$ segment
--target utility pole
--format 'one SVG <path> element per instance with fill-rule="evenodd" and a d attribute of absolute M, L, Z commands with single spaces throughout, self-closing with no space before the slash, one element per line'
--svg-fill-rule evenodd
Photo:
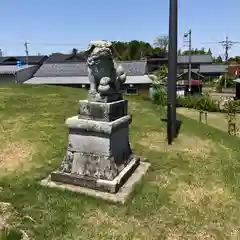
<path fill-rule="evenodd" d="M 177 69 L 177 45 L 178 37 L 177 39 L 178 31 L 178 0 L 169 0 L 170 4 L 169 9 L 169 44 L 168 49 L 169 47 L 168 58 L 168 84 L 167 88 L 168 96 L 167 120 L 167 134 L 168 144 L 171 145 L 173 140 L 176 136 L 176 123 L 177 125 L 176 118 L 176 91 Z"/>
<path fill-rule="evenodd" d="M 233 41 L 229 40 L 228 36 L 225 37 L 227 38 L 223 41 L 220 41 L 219 44 L 220 44 L 224 47 L 225 51 L 225 62 L 229 61 L 228 60 L 229 53 L 228 55 L 228 53 L 231 47 L 235 44 L 240 43 L 240 42 L 236 41 Z"/>
<path fill-rule="evenodd" d="M 228 63 L 229 51 L 231 47 L 235 44 L 240 43 L 240 42 L 234 41 L 229 40 L 228 36 L 225 37 L 227 38 L 223 41 L 220 41 L 219 44 L 220 44 L 224 47 L 225 51 L 225 64 L 227 65 Z M 227 86 L 227 71 L 225 74 L 225 78 L 224 83 L 226 89 Z"/>
<path fill-rule="evenodd" d="M 224 49 L 225 55 L 225 64 L 228 65 L 229 50 L 230 50 L 233 45 L 238 44 L 240 43 L 239 41 L 233 41 L 229 40 L 228 36 L 226 36 L 226 39 L 222 41 L 214 42 L 202 43 L 205 44 L 221 44 Z M 226 71 L 225 76 L 225 80 L 224 84 L 226 88 L 227 82 L 227 75 L 228 75 Z"/>
<path fill-rule="evenodd" d="M 24 44 L 26 56 L 26 65 L 28 65 L 28 58 L 29 54 L 28 49 L 28 44 L 30 44 L 26 41 L 25 40 Z"/>
<path fill-rule="evenodd" d="M 190 95 L 191 91 L 191 72 L 192 56 L 192 52 L 191 54 L 192 48 L 192 33 L 191 29 L 186 33 L 184 34 L 184 38 L 186 38 L 188 39 L 184 41 L 186 41 L 188 45 L 188 50 L 189 48 L 188 53 L 188 87 L 189 85 L 188 92 Z"/>

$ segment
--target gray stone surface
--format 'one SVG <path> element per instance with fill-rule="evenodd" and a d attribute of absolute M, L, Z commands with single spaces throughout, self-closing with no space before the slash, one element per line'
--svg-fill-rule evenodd
<path fill-rule="evenodd" d="M 55 171 L 51 173 L 50 178 L 52 181 L 75 185 L 94 189 L 107 192 L 116 193 L 119 189 L 126 181 L 131 175 L 135 169 L 139 166 L 141 160 L 137 157 L 133 157 L 129 163 L 124 167 L 122 171 L 111 180 L 104 180 L 102 179 L 89 176 L 84 176 L 83 174 L 75 173 L 65 173 L 61 171 Z"/>
<path fill-rule="evenodd" d="M 110 122 L 127 115 L 128 113 L 128 101 L 126 100 L 122 100 L 108 103 L 94 102 L 90 102 L 86 100 L 82 100 L 80 101 L 79 102 L 79 118 L 83 119 L 94 120 Z"/>
<path fill-rule="evenodd" d="M 121 86 L 126 80 L 126 75 L 121 65 L 117 66 L 113 58 L 112 49 L 111 51 L 112 46 L 111 42 L 103 41 L 92 41 L 87 51 L 89 56 L 87 60 L 88 70 L 88 75 L 90 83 L 90 87 L 88 99 L 89 101 L 98 102 L 110 102 L 117 101 L 122 99 L 120 92 Z"/>
<path fill-rule="evenodd" d="M 96 121 L 84 119 L 79 119 L 78 115 L 67 119 L 65 123 L 70 130 L 71 133 L 71 129 L 81 130 L 82 131 L 94 133 L 98 133 L 111 134 L 119 129 L 129 125 L 131 123 L 132 119 L 130 115 L 126 115 L 126 116 L 120 118 L 115 120 L 116 121 L 108 122 Z"/>
<path fill-rule="evenodd" d="M 81 176 L 87 176 L 102 179 L 112 180 L 121 172 L 131 159 L 132 153 L 129 142 L 129 124 L 132 118 L 128 115 L 111 122 L 103 122 L 92 120 L 79 119 L 77 116 L 67 120 L 69 129 L 68 146 L 67 152 L 62 162 L 60 171 L 67 173 L 77 174 Z"/>
<path fill-rule="evenodd" d="M 132 192 L 134 187 L 137 183 L 141 181 L 142 177 L 145 175 L 151 165 L 147 162 L 140 162 L 140 164 L 131 175 L 117 193 L 113 193 L 105 192 L 100 191 L 86 187 L 82 187 L 70 184 L 61 183 L 59 182 L 51 181 L 51 178 L 49 177 L 41 181 L 41 185 L 53 188 L 59 189 L 66 190 L 97 198 L 105 200 L 116 203 L 125 204 L 126 202 L 129 198 Z"/>

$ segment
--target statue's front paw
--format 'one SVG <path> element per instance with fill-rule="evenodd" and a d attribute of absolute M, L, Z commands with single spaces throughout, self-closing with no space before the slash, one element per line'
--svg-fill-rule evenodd
<path fill-rule="evenodd" d="M 103 86 L 105 85 L 99 85 L 98 89 L 99 93 L 105 93 L 110 90 L 110 86 L 108 85 Z"/>
<path fill-rule="evenodd" d="M 102 79 L 101 77 L 100 84 L 100 85 L 105 86 L 109 84 L 111 80 L 109 77 L 103 77 Z"/>

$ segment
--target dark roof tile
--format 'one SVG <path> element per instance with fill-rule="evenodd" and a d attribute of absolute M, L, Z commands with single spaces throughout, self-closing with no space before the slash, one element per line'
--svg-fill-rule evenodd
<path fill-rule="evenodd" d="M 191 59 L 192 63 L 212 63 L 213 59 L 212 59 L 211 55 L 206 54 L 204 55 L 191 55 Z M 179 55 L 177 60 L 179 64 L 185 64 L 189 62 L 189 56 L 187 55 Z M 168 60 L 168 58 L 148 58 L 147 61 L 149 62 L 158 61 L 167 62 Z"/>
<path fill-rule="evenodd" d="M 63 62 L 65 63 L 44 63 L 36 73 L 34 76 L 37 77 L 53 77 L 60 76 L 64 77 L 69 76 L 69 77 L 74 76 L 87 76 L 88 74 L 87 66 L 86 62 L 82 63 L 81 62 L 75 63 L 73 62 L 67 63 Z M 144 61 L 126 61 L 122 62 L 117 62 L 117 64 L 121 64 L 123 67 L 127 75 L 132 76 L 141 76 L 145 74 L 146 74 L 146 62 Z"/>
<path fill-rule="evenodd" d="M 200 72 L 203 73 L 224 73 L 228 71 L 228 66 L 223 64 L 211 64 L 207 65 L 200 65 Z"/>
<path fill-rule="evenodd" d="M 16 61 L 23 61 L 21 62 L 26 63 L 26 56 L 3 56 L 5 57 L 0 57 L 0 64 L 4 65 L 5 64 L 10 64 L 12 61 L 14 65 Z M 28 63 L 31 65 L 40 64 L 38 63 L 42 63 L 49 57 L 45 55 L 37 55 L 35 56 L 31 55 L 33 56 L 28 56 Z"/>
<path fill-rule="evenodd" d="M 212 59 L 211 55 L 210 55 L 204 54 L 206 55 L 192 55 L 191 58 L 191 62 L 194 63 L 212 63 L 213 60 Z M 178 57 L 178 63 L 188 63 L 189 61 L 189 56 L 187 55 L 181 55 L 179 56 Z"/>
<path fill-rule="evenodd" d="M 126 75 L 133 76 L 141 76 L 146 74 L 146 61 L 144 60 L 142 61 L 121 61 L 117 62 L 117 64 L 121 64 L 125 71 Z"/>
<path fill-rule="evenodd" d="M 57 64 L 44 63 L 40 68 L 35 74 L 34 76 L 37 77 L 53 77 L 60 76 L 64 77 L 79 76 L 87 76 L 88 74 L 87 67 L 86 63 L 55 63 Z"/>
<path fill-rule="evenodd" d="M 48 63 L 56 63 L 79 62 L 86 62 L 87 56 L 85 53 L 78 53 L 77 55 L 69 54 L 65 54 L 58 53 L 50 55 L 47 61 L 45 62 Z"/>
<path fill-rule="evenodd" d="M 35 67 L 34 65 L 25 65 L 21 66 L 11 65 L 1 65 L 0 68 L 0 74 L 14 74 L 23 70 L 29 69 Z"/>

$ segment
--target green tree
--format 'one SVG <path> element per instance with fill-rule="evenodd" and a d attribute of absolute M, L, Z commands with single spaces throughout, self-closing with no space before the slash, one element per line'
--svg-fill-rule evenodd
<path fill-rule="evenodd" d="M 234 62 L 238 64 L 240 64 L 240 56 L 237 56 L 229 58 L 228 62 Z"/>
<path fill-rule="evenodd" d="M 146 57 L 152 55 L 153 53 L 153 47 L 147 42 L 141 42 L 141 49 L 142 57 Z"/>
<path fill-rule="evenodd" d="M 159 89 L 159 86 L 161 89 L 161 85 L 166 84 L 167 77 L 168 71 L 168 69 L 166 65 L 161 65 L 159 69 L 152 74 L 154 75 L 150 75 L 151 80 L 152 78 L 153 84 L 154 89 Z"/>
<path fill-rule="evenodd" d="M 203 46 L 200 50 L 201 54 L 206 54 L 205 48 Z"/>
<path fill-rule="evenodd" d="M 59 52 L 55 52 L 51 54 L 48 56 L 57 55 L 63 55 L 64 53 Z"/>
<path fill-rule="evenodd" d="M 127 47 L 127 43 L 125 42 L 118 41 L 114 41 L 112 42 L 113 50 L 113 55 L 115 59 L 120 60 L 125 60 L 123 58 L 125 51 L 126 53 Z"/>
<path fill-rule="evenodd" d="M 153 47 L 148 43 L 143 41 L 133 40 L 134 41 L 127 42 L 123 42 L 117 41 L 113 42 L 113 54 L 115 59 L 120 60 L 138 60 L 142 58 L 144 58 L 153 54 Z"/>
<path fill-rule="evenodd" d="M 145 44 L 144 42 L 140 42 L 136 40 L 134 40 L 128 43 L 128 56 L 129 60 L 138 60 L 145 56 L 144 49 L 144 44 Z"/>
<path fill-rule="evenodd" d="M 207 54 L 212 56 L 212 52 L 210 48 L 209 48 L 207 52 Z"/>
<path fill-rule="evenodd" d="M 159 69 L 160 70 L 157 70 L 155 74 L 159 80 L 162 80 L 167 77 L 168 72 L 168 68 L 167 65 L 161 65 Z"/>
<path fill-rule="evenodd" d="M 191 52 L 192 55 L 202 55 L 207 54 L 207 53 L 204 48 L 200 49 L 194 48 L 196 49 L 192 49 Z M 185 50 L 187 51 L 183 51 L 182 55 L 188 55 L 189 54 L 189 50 Z"/>
<path fill-rule="evenodd" d="M 167 35 L 161 35 L 163 36 L 157 37 L 154 41 L 154 47 L 156 48 L 160 48 L 163 52 L 167 53 L 168 52 L 169 38 Z"/>
<path fill-rule="evenodd" d="M 222 63 L 223 63 L 222 57 L 219 55 L 215 60 L 214 62 L 219 64 Z"/>

